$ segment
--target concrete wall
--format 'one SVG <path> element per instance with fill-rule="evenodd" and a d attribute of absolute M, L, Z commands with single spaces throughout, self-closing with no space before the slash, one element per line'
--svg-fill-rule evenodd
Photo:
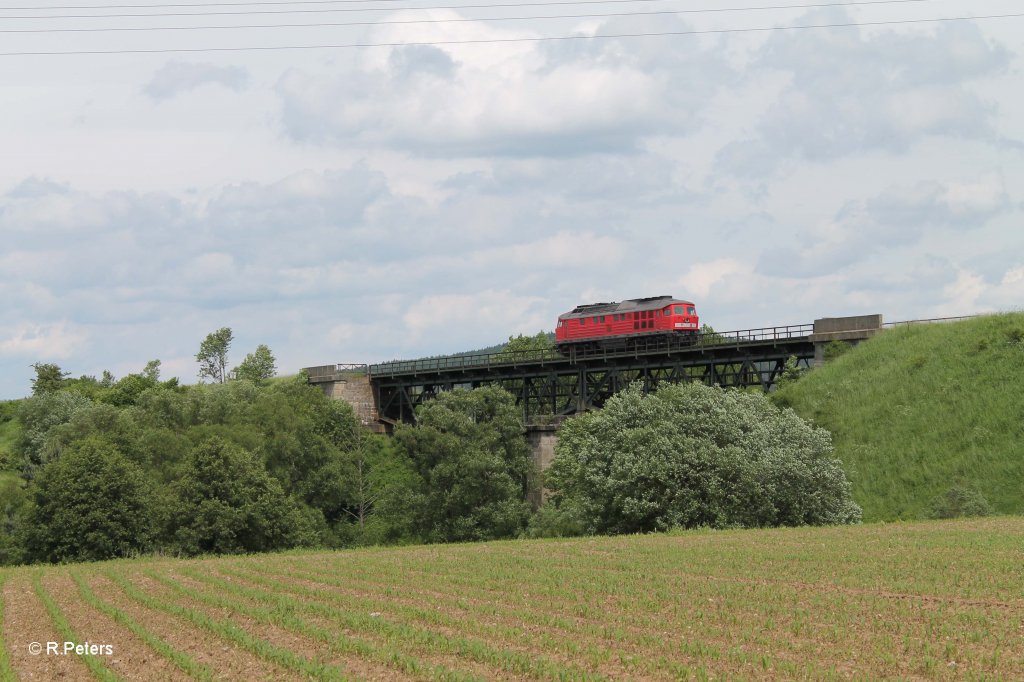
<path fill-rule="evenodd" d="M 824 365 L 824 349 L 827 344 L 834 341 L 843 341 L 853 345 L 871 337 L 882 329 L 883 318 L 882 314 L 817 319 L 814 323 L 814 330 L 810 338 L 815 348 L 815 366 Z"/>
<path fill-rule="evenodd" d="M 556 425 L 530 426 L 527 431 L 527 437 L 531 450 L 531 459 L 540 474 L 549 467 L 554 457 L 554 451 L 558 438 Z M 546 498 L 548 491 L 541 489 L 531 493 L 529 500 L 535 510 Z M 536 487 L 531 484 L 531 488 Z"/>
<path fill-rule="evenodd" d="M 814 321 L 814 335 L 867 330 L 877 330 L 881 328 L 883 318 L 881 314 L 832 318 L 821 318 Z"/>

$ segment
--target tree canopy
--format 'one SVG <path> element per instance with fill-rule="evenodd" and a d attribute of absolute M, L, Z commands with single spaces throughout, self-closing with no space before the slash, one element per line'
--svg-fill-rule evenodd
<path fill-rule="evenodd" d="M 260 344 L 253 353 L 248 354 L 243 361 L 234 371 L 235 378 L 247 380 L 257 383 L 261 383 L 275 376 L 277 370 L 276 361 L 268 346 Z"/>
<path fill-rule="evenodd" d="M 441 394 L 438 398 L 417 408 L 417 426 L 396 428 L 395 439 L 397 448 L 405 454 L 422 480 L 422 497 L 418 515 L 420 530 L 425 537 L 434 541 L 459 541 L 514 537 L 524 529 L 529 515 L 529 507 L 525 500 L 532 465 L 518 410 L 513 395 L 497 387 L 484 387 L 471 391 L 457 390 Z"/>
<path fill-rule="evenodd" d="M 32 382 L 32 394 L 37 395 L 54 392 L 60 389 L 70 373 L 63 371 L 58 365 L 51 363 L 41 363 L 37 362 L 32 365 L 36 375 Z"/>
<path fill-rule="evenodd" d="M 570 518 L 553 518 L 549 511 L 544 522 L 589 533 L 632 533 L 680 527 L 737 527 L 850 523 L 859 521 L 861 511 L 851 498 L 851 487 L 839 461 L 833 457 L 830 435 L 807 423 L 790 410 L 776 409 L 764 395 L 692 384 L 662 386 L 655 394 L 644 395 L 637 384 L 609 400 L 603 410 L 577 415 L 562 426 L 554 460 L 544 481 L 554 493 L 552 503 Z"/>
<path fill-rule="evenodd" d="M 151 520 L 154 514 L 151 483 L 140 468 L 112 445 L 94 436 L 80 442 L 42 469 L 32 488 L 32 506 L 28 514 L 26 548 L 29 558 L 46 561 L 78 561 L 122 557 L 150 549 L 155 533 Z"/>
<path fill-rule="evenodd" d="M 200 378 L 210 378 L 217 383 L 225 383 L 227 379 L 227 368 L 228 362 L 227 357 L 233 337 L 232 329 L 224 327 L 211 333 L 202 341 L 199 351 L 195 357 L 200 366 L 199 374 Z"/>

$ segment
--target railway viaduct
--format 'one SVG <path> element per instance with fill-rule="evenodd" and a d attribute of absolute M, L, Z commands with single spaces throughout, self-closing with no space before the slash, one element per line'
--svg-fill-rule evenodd
<path fill-rule="evenodd" d="M 497 384 L 515 395 L 540 465 L 547 464 L 557 423 L 566 415 L 601 407 L 610 396 L 636 381 L 649 391 L 664 382 L 700 381 L 725 387 L 757 386 L 768 392 L 776 384 L 791 356 L 802 368 L 823 362 L 823 349 L 834 340 L 856 343 L 882 330 L 882 315 L 865 316 L 817 319 L 814 323 L 703 334 L 695 344 L 652 340 L 625 351 L 590 350 L 563 356 L 550 351 L 451 356 L 367 365 L 338 364 L 304 368 L 310 382 L 320 386 L 329 397 L 349 401 L 364 424 L 378 431 L 389 430 L 394 424 L 414 421 L 416 406 L 446 390 Z"/>

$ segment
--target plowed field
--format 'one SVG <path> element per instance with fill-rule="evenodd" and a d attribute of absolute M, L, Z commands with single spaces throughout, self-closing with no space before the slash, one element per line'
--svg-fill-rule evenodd
<path fill-rule="evenodd" d="M 0 679 L 281 680 L 334 679 L 881 679 L 1024 679 L 1024 518 L 832 528 L 713 532 L 268 555 L 196 560 L 142 560 L 11 570 L 2 573 Z M 94 655 L 63 651 L 67 642 L 111 647 Z"/>

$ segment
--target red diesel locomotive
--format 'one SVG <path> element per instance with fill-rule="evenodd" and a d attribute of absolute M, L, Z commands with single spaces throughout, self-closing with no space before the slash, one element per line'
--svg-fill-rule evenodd
<path fill-rule="evenodd" d="M 695 341 L 700 327 L 694 304 L 668 296 L 657 296 L 616 302 L 582 305 L 559 316 L 555 334 L 556 346 L 560 351 L 583 347 L 619 348 L 628 347 L 640 339 L 662 338 L 690 342 Z"/>

